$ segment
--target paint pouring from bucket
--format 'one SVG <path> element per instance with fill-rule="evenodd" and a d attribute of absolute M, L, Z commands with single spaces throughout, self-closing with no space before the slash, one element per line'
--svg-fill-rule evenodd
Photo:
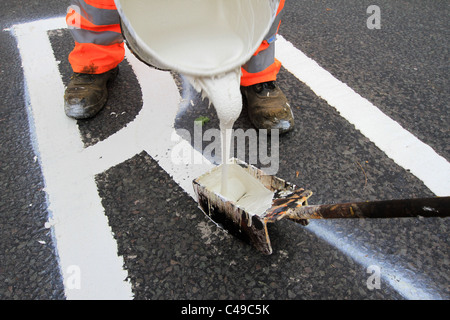
<path fill-rule="evenodd" d="M 268 176 L 258 169 L 234 159 L 229 159 L 233 124 L 240 114 L 242 107 L 242 97 L 240 91 L 240 83 L 241 67 L 253 56 L 272 26 L 280 0 L 254 0 L 250 1 L 234 0 L 115 0 L 116 6 L 121 17 L 121 29 L 130 50 L 142 61 L 151 66 L 166 70 L 171 70 L 184 74 L 188 78 L 195 89 L 210 99 L 219 117 L 222 147 L 222 164 L 208 175 L 198 178 L 194 184 L 202 209 L 215 221 L 222 221 L 227 230 L 256 244 L 261 251 L 270 254 L 272 250 L 267 232 L 266 223 L 271 220 L 263 214 L 283 192 L 291 193 L 295 191 L 293 186 L 276 177 Z"/>
<path fill-rule="evenodd" d="M 114 0 L 121 19 L 121 29 L 128 46 L 137 57 L 144 62 L 157 68 L 171 70 L 184 74 L 188 78 L 195 89 L 210 99 L 219 117 L 222 145 L 222 178 L 221 191 L 225 194 L 232 190 L 233 181 L 227 178 L 229 169 L 227 163 L 231 154 L 230 150 L 233 125 L 241 113 L 242 107 L 242 98 L 240 90 L 241 67 L 250 59 L 259 47 L 273 24 L 279 4 L 279 0 L 254 0 L 250 1 L 234 0 Z"/>
<path fill-rule="evenodd" d="M 200 208 L 214 221 L 236 236 L 252 243 L 257 249 L 266 254 L 273 253 L 266 225 L 285 217 L 303 224 L 309 219 L 338 218 L 425 216 L 449 216 L 449 198 L 417 199 L 394 201 L 308 206 L 307 200 L 313 192 L 300 189 L 278 177 L 267 175 L 260 170 L 236 159 L 230 159 L 231 130 L 242 109 L 242 99 L 239 88 L 240 67 L 247 62 L 258 48 L 272 25 L 280 0 L 169 0 L 114 0 L 121 19 L 121 28 L 128 47 L 140 60 L 159 69 L 172 70 L 183 74 L 188 77 L 195 88 L 209 98 L 216 110 L 219 117 L 222 137 L 222 165 L 193 181 Z"/>

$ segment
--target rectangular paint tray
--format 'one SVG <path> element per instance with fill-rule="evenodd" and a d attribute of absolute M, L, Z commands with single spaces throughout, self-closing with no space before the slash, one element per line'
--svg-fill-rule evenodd
<path fill-rule="evenodd" d="M 212 220 L 221 227 L 240 239 L 252 244 L 260 251 L 265 254 L 272 254 L 272 249 L 267 229 L 267 223 L 281 219 L 285 214 L 284 210 L 276 210 L 277 208 L 286 207 L 286 204 L 295 206 L 306 205 L 306 200 L 312 193 L 298 188 L 294 185 L 278 177 L 266 174 L 261 170 L 238 159 L 234 158 L 229 160 L 231 165 L 239 165 L 247 173 L 258 181 L 268 190 L 273 193 L 273 197 L 272 204 L 262 213 L 257 214 L 249 212 L 235 201 L 230 200 L 224 197 L 220 192 L 214 191 L 205 183 L 211 175 L 221 176 L 222 164 L 216 167 L 199 177 L 193 181 L 193 187 L 197 197 L 200 209 Z M 297 219 L 297 222 L 307 222 L 303 219 Z"/>

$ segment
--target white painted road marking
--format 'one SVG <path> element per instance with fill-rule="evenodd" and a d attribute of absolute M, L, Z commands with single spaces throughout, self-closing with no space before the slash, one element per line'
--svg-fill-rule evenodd
<path fill-rule="evenodd" d="M 180 100 L 178 89 L 170 73 L 148 68 L 127 51 L 127 59 L 133 68 L 142 89 L 144 103 L 140 112 L 133 122 L 107 139 L 88 148 L 84 148 L 76 122 L 64 115 L 63 108 L 64 87 L 47 33 L 48 30 L 66 28 L 65 18 L 56 18 L 13 26 L 21 55 L 28 96 L 30 121 L 33 125 L 37 152 L 39 156 L 49 201 L 49 211 L 53 214 L 52 219 L 62 273 L 65 280 L 68 276 L 67 271 L 73 266 L 78 266 L 81 272 L 81 288 L 71 289 L 66 287 L 67 299 L 132 299 L 131 285 L 125 281 L 127 274 L 123 269 L 123 259 L 117 256 L 117 245 L 113 237 L 99 197 L 95 181 L 95 175 L 134 156 L 144 150 L 189 194 L 194 197 L 192 180 L 213 166 L 206 158 L 199 164 L 177 166 L 172 163 L 170 151 L 178 140 L 173 139 L 175 129 L 173 125 Z M 193 154 L 199 152 L 192 150 Z"/>
<path fill-rule="evenodd" d="M 48 207 L 54 232 L 67 299 L 130 299 L 132 295 L 130 283 L 125 281 L 127 274 L 123 269 L 123 259 L 117 255 L 117 244 L 114 240 L 98 194 L 93 172 L 90 169 L 90 165 L 83 156 L 84 148 L 76 122 L 65 116 L 63 109 L 64 87 L 47 33 L 47 31 L 66 27 L 64 19 L 59 18 L 33 22 L 14 26 L 14 30 L 22 59 L 22 65 L 26 83 L 29 121 L 33 130 L 32 135 L 35 139 L 35 151 L 38 155 L 45 183 L 45 190 L 48 196 Z M 79 268 L 80 274 L 79 287 L 72 288 L 68 282 L 73 265 Z"/>
<path fill-rule="evenodd" d="M 13 26 L 21 56 L 27 92 L 28 111 L 32 134 L 44 177 L 61 269 L 65 282 L 69 276 L 67 272 L 75 265 L 80 271 L 80 286 L 74 289 L 66 287 L 67 299 L 132 299 L 131 284 L 125 280 L 127 275 L 123 268 L 123 259 L 117 256 L 117 247 L 102 206 L 95 182 L 95 175 L 134 156 L 144 150 L 159 163 L 188 194 L 193 197 L 192 180 L 213 166 L 205 157 L 201 165 L 177 166 L 171 160 L 171 150 L 175 145 L 173 124 L 180 100 L 179 92 L 170 73 L 155 70 L 144 65 L 127 51 L 127 57 L 141 86 L 143 97 L 143 107 L 137 118 L 110 138 L 84 149 L 76 122 L 66 117 L 63 111 L 63 100 L 64 87 L 47 33 L 50 30 L 67 28 L 63 16 Z M 334 107 L 342 109 L 341 113 L 369 138 L 373 138 L 384 147 L 389 142 L 387 150 L 389 156 L 402 159 L 405 151 L 410 149 L 409 144 L 391 145 L 392 136 L 378 136 L 365 129 L 371 125 L 364 121 L 367 117 L 352 117 L 353 108 L 348 113 L 344 107 L 355 106 L 354 101 L 362 102 L 361 97 L 356 97 L 354 92 L 336 79 L 280 37 L 277 47 L 277 56 L 287 69 L 329 102 Z M 440 175 L 433 174 L 434 168 L 430 168 L 430 175 L 424 178 L 437 194 L 448 193 L 448 184 L 442 183 L 442 177 L 448 177 L 448 162 L 438 162 L 435 151 L 419 142 L 419 149 L 431 154 L 432 161 L 440 167 Z M 395 125 L 374 106 L 363 100 L 365 111 L 378 114 L 377 124 L 395 128 L 401 137 L 411 138 L 409 133 Z M 330 85 L 344 90 L 345 96 L 350 95 L 353 100 L 346 100 L 334 89 L 331 96 L 320 89 L 328 90 Z M 420 179 L 426 173 L 414 170 Z M 186 141 L 186 148 L 191 148 L 193 153 L 197 153 Z M 325 85 L 315 82 L 318 77 Z M 160 112 L 160 106 L 164 106 L 164 112 Z M 400 152 L 392 149 L 399 146 Z M 418 143 L 414 137 L 411 141 Z"/>
<path fill-rule="evenodd" d="M 384 258 L 379 259 L 372 257 L 377 250 L 366 249 L 371 245 L 366 243 L 361 244 L 348 237 L 344 237 L 334 232 L 333 227 L 328 224 L 317 223 L 317 221 L 313 221 L 306 227 L 316 235 L 335 247 L 361 265 L 365 267 L 375 265 L 381 267 L 381 277 L 383 281 L 383 286 L 387 284 L 399 293 L 403 298 L 411 300 L 438 300 L 442 299 L 441 295 L 434 290 L 435 285 L 430 283 L 429 279 L 421 279 L 421 277 L 411 277 L 407 269 L 403 267 L 401 263 Z"/>
<path fill-rule="evenodd" d="M 297 78 L 311 88 L 313 92 L 339 111 L 340 115 L 355 126 L 360 132 L 368 138 L 389 157 L 402 167 L 410 170 L 411 173 L 424 182 L 429 189 L 438 196 L 450 196 L 450 163 L 443 157 L 437 154 L 432 148 L 421 141 L 383 113 L 375 106 L 321 67 L 313 60 L 308 57 L 279 35 L 276 45 L 276 56 L 281 61 L 283 66 Z"/>

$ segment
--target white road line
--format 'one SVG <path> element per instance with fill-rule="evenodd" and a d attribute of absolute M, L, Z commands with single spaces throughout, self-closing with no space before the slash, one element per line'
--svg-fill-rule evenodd
<path fill-rule="evenodd" d="M 448 196 L 450 192 L 450 164 L 430 147 L 422 142 L 383 113 L 366 99 L 362 97 L 349 87 L 337 79 L 285 39 L 279 34 L 276 45 L 276 55 L 286 69 L 298 79 L 311 88 L 314 93 L 325 100 L 331 106 L 337 109 L 342 117 L 354 125 L 364 135 L 398 164 L 422 180 L 427 187 L 438 196 Z M 389 285 L 406 299 L 441 299 L 440 294 L 433 289 L 433 284 L 426 282 L 418 282 L 414 279 L 410 279 L 405 272 L 399 271 L 387 260 L 369 259 L 366 254 L 359 249 L 359 243 L 349 243 L 334 231 L 332 227 L 327 227 L 318 221 L 314 221 L 306 228 L 350 257 L 363 266 L 376 265 L 382 267 L 382 277 Z"/>
<path fill-rule="evenodd" d="M 389 157 L 402 167 L 410 170 L 411 173 L 424 182 L 427 187 L 438 196 L 450 196 L 450 163 L 443 157 L 437 154 L 432 148 L 421 141 L 383 113 L 374 105 L 332 75 L 282 37 L 278 36 L 276 44 L 276 56 L 282 62 L 283 66 L 297 78 L 308 86 L 320 97 L 339 111 L 340 115 L 354 125 L 364 135 L 368 138 Z"/>
<path fill-rule="evenodd" d="M 141 151 L 146 151 L 191 197 L 195 197 L 192 185 L 193 180 L 213 167 L 213 164 L 175 133 L 174 120 L 177 114 L 181 98 L 175 82 L 169 72 L 156 70 L 145 65 L 126 49 L 126 57 L 138 80 L 141 88 L 143 104 L 141 111 L 131 123 L 107 139 L 87 148 L 84 153 L 93 161 L 92 168 L 95 173 L 100 173 L 112 166 L 120 163 L 130 158 Z M 185 148 L 198 160 L 198 164 L 179 165 L 172 162 L 171 153 L 174 147 L 180 143 L 186 143 Z"/>
<path fill-rule="evenodd" d="M 66 28 L 65 19 L 61 17 L 22 24 L 13 27 L 20 50 L 29 103 L 28 111 L 36 152 L 39 158 L 45 182 L 49 209 L 52 214 L 52 221 L 67 299 L 132 299 L 131 284 L 126 281 L 127 275 L 123 268 L 123 258 L 117 256 L 117 244 L 114 239 L 102 206 L 95 181 L 95 175 L 123 162 L 144 150 L 193 198 L 192 180 L 212 168 L 212 164 L 187 143 L 185 147 L 191 150 L 196 159 L 202 159 L 199 164 L 177 165 L 172 162 L 171 151 L 174 146 L 184 141 L 175 132 L 174 121 L 181 98 L 175 82 L 170 73 L 156 70 L 148 67 L 139 61 L 127 50 L 126 55 L 141 86 L 144 102 L 141 110 L 134 120 L 121 130 L 102 141 L 88 148 L 84 148 L 76 122 L 66 117 L 63 111 L 64 88 L 47 32 L 51 30 Z M 74 278 L 73 270 L 80 270 L 80 286 L 73 286 Z"/>
<path fill-rule="evenodd" d="M 335 247 L 358 263 L 366 268 L 372 264 L 381 268 L 382 287 L 387 284 L 400 294 L 403 298 L 413 300 L 439 300 L 443 299 L 440 293 L 435 290 L 436 285 L 429 280 L 418 276 L 414 277 L 409 276 L 407 271 L 397 262 L 391 262 L 385 257 L 381 259 L 371 258 L 370 249 L 362 249 L 359 242 L 349 240 L 336 233 L 330 225 L 321 221 L 312 221 L 306 228 L 313 233 Z M 367 247 L 368 244 L 363 245 Z"/>
<path fill-rule="evenodd" d="M 21 56 L 28 98 L 28 113 L 33 132 L 35 147 L 40 162 L 45 184 L 45 190 L 48 196 L 48 207 L 52 217 L 53 228 L 61 270 L 64 279 L 66 299 L 132 299 L 131 285 L 126 280 L 127 274 L 123 269 L 123 259 L 117 255 L 117 244 L 112 236 L 97 189 L 94 175 L 89 169 L 89 164 L 80 156 L 84 148 L 76 122 L 66 117 L 63 111 L 64 86 L 52 50 L 47 31 L 66 27 L 64 19 L 57 18 L 16 25 L 13 29 L 16 36 Z"/>

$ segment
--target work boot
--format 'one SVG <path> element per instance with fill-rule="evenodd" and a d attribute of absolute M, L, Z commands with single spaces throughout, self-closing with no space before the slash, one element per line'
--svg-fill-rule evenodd
<path fill-rule="evenodd" d="M 280 134 L 285 133 L 293 129 L 294 123 L 294 119 L 292 111 L 285 95 L 284 94 L 274 81 L 271 81 L 240 88 L 244 98 L 244 103 L 246 103 L 250 120 L 257 129 L 279 129 Z"/>
<path fill-rule="evenodd" d="M 70 80 L 65 92 L 64 99 L 65 104 L 64 109 L 67 116 L 76 119 L 86 119 L 94 116 L 105 106 L 108 96 L 108 91 L 107 86 L 108 82 L 114 80 L 118 73 L 118 67 L 117 67 L 109 71 L 101 74 L 94 74 L 74 73 Z"/>

